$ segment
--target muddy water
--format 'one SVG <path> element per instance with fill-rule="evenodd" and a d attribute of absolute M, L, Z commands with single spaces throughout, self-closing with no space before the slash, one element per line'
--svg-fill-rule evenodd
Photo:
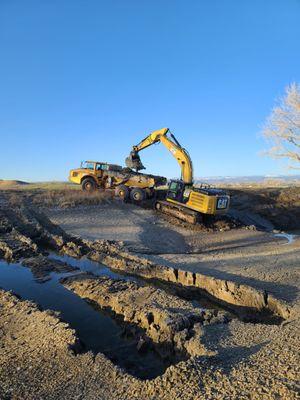
<path fill-rule="evenodd" d="M 61 255 L 51 252 L 50 251 L 49 256 L 50 259 L 58 260 L 66 263 L 74 267 L 78 267 L 80 271 L 85 272 L 89 272 L 97 276 L 104 276 L 113 279 L 118 279 L 135 281 L 136 282 L 141 280 L 135 277 L 128 275 L 118 273 L 114 271 L 100 263 L 89 260 L 86 256 L 79 259 L 65 255 Z"/>
<path fill-rule="evenodd" d="M 143 353 L 139 353 L 136 346 L 137 344 L 136 340 L 125 337 L 123 328 L 109 315 L 99 309 L 95 310 L 92 306 L 76 295 L 72 292 L 66 289 L 59 283 L 59 279 L 70 274 L 59 274 L 55 273 L 51 274 L 51 279 L 43 283 L 36 282 L 30 270 L 20 264 L 9 264 L 0 260 L 0 287 L 6 290 L 11 290 L 23 299 L 31 300 L 37 303 L 44 309 L 49 309 L 59 311 L 62 317 L 76 332 L 86 350 L 90 350 L 95 353 L 102 352 L 116 364 L 128 371 L 130 373 L 142 379 L 150 379 L 162 374 L 168 365 L 155 353 L 150 350 L 144 350 Z M 99 275 L 108 275 L 111 277 L 116 278 L 118 274 L 113 273 L 107 267 L 85 263 L 85 260 L 77 260 L 80 265 L 82 270 L 93 272 Z M 97 267 L 94 272 L 90 270 Z"/>
<path fill-rule="evenodd" d="M 283 244 L 285 245 L 288 245 L 293 243 L 300 235 L 299 236 L 300 232 L 298 231 L 294 231 L 290 232 L 283 232 L 275 234 L 274 236 L 277 237 L 285 238 L 287 241 L 288 242 Z"/>

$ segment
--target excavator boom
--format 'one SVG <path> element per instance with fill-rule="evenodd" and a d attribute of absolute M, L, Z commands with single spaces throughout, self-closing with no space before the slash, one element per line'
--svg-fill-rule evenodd
<path fill-rule="evenodd" d="M 139 152 L 152 145 L 156 143 L 161 142 L 171 153 L 176 159 L 181 169 L 181 178 L 185 184 L 193 184 L 193 168 L 191 159 L 188 153 L 179 143 L 173 134 L 169 130 L 168 128 L 164 128 L 152 132 L 138 144 L 134 146 L 129 156 L 126 160 L 126 165 L 130 168 L 138 170 L 145 169 L 141 161 L 139 156 Z"/>

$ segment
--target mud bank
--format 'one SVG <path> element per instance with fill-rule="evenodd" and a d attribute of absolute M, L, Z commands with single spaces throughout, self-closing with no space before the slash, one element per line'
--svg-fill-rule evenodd
<path fill-rule="evenodd" d="M 126 399 L 153 400 L 161 399 L 168 400 L 204 400 L 252 398 L 258 400 L 262 398 L 271 400 L 276 398 L 297 399 L 297 373 L 299 366 L 297 355 L 299 326 L 292 322 L 283 328 L 276 326 L 270 327 L 248 324 L 246 328 L 239 320 L 234 320 L 225 326 L 231 331 L 227 339 L 222 341 L 219 354 L 215 357 L 193 357 L 168 368 L 164 374 L 153 380 L 141 381 L 125 373 L 102 354 L 94 355 L 90 352 L 82 354 L 77 352 L 77 339 L 75 333 L 52 312 L 39 310 L 37 306 L 30 302 L 20 300 L 11 294 L 0 290 L 0 376 L 1 380 L 0 391 L 0 399 L 45 399 L 49 400 L 76 399 L 101 399 L 122 400 Z M 225 332 L 222 324 L 211 325 L 215 334 L 208 337 L 220 340 L 219 332 Z"/>
<path fill-rule="evenodd" d="M 44 339 L 42 331 L 38 331 L 42 321 L 42 323 L 52 328 L 56 338 L 53 342 L 54 349 L 65 348 L 71 350 L 75 355 L 81 351 L 81 346 L 74 330 L 69 328 L 67 324 L 58 319 L 58 315 L 52 311 L 41 311 L 37 305 L 29 301 L 23 301 L 11 293 L 0 289 L 0 295 L 1 317 L 5 316 L 10 319 L 11 325 L 3 323 L 1 326 L 1 335 L 4 336 L 9 335 L 8 328 L 11 332 L 11 339 L 12 341 L 16 339 L 13 334 L 13 331 L 19 331 L 19 334 L 24 337 L 40 337 L 41 342 Z M 26 327 L 23 320 L 16 318 L 21 309 L 23 316 L 30 315 L 30 319 L 35 320 L 35 324 L 31 324 Z M 21 331 L 23 328 L 23 334 Z"/>
<path fill-rule="evenodd" d="M 77 257 L 90 250 L 80 239 L 73 236 L 68 235 L 58 226 L 54 224 L 43 214 L 26 207 L 21 207 L 17 210 L 13 210 L 7 207 L 0 207 L 0 257 L 9 262 L 27 259 L 24 263 L 32 269 L 37 277 L 44 277 L 53 271 L 62 272 L 63 270 L 69 271 L 71 267 L 66 264 L 59 261 L 53 261 L 47 260 L 46 256 L 49 250 L 60 251 L 73 257 Z"/>
<path fill-rule="evenodd" d="M 178 361 L 185 358 L 189 355 L 197 356 L 211 354 L 201 342 L 202 331 L 201 325 L 217 323 L 227 323 L 230 319 L 229 314 L 222 311 L 197 309 L 189 302 L 149 286 L 141 286 L 137 283 L 120 280 L 114 280 L 104 277 L 97 277 L 85 274 L 73 277 L 64 278 L 60 281 L 65 287 L 73 291 L 81 297 L 103 308 L 107 308 L 123 318 L 124 322 L 131 325 L 134 330 L 137 325 L 144 333 L 140 340 L 140 347 L 150 345 L 149 338 L 156 351 L 164 358 L 169 358 Z"/>
<path fill-rule="evenodd" d="M 12 260 L 16 260 L 21 258 L 35 256 L 41 252 L 40 247 L 43 246 L 57 249 L 59 245 L 60 238 L 66 237 L 66 234 L 57 226 L 53 225 L 50 221 L 45 218 L 41 221 L 42 215 L 35 212 L 24 207 L 14 211 L 7 207 L 1 207 L 0 212 L 0 256 L 8 261 Z"/>
<path fill-rule="evenodd" d="M 261 291 L 252 287 L 227 280 L 222 280 L 209 276 L 179 269 L 155 264 L 147 259 L 129 253 L 119 248 L 114 243 L 99 241 L 95 241 L 88 246 L 92 249 L 88 256 L 90 259 L 106 264 L 114 269 L 120 270 L 149 279 L 156 279 L 194 289 L 207 296 L 212 300 L 226 306 L 235 311 L 245 313 L 245 316 L 254 312 L 273 314 L 285 319 L 289 318 L 291 314 L 291 310 L 289 306 L 265 291 Z"/>

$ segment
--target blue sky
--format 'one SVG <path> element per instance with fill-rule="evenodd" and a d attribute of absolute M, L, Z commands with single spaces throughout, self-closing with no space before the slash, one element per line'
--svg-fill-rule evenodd
<path fill-rule="evenodd" d="M 276 99 L 283 94 L 285 86 L 294 81 L 300 82 L 300 0 L 295 0 L 146 0 L 0 0 L 0 179 L 47 180 L 65 180 L 69 169 L 77 166 L 83 159 L 93 159 L 122 164 L 131 147 L 151 131 L 168 126 L 192 156 L 196 176 L 277 174 L 287 173 L 282 163 L 258 155 L 266 146 L 260 135 L 260 130 Z M 148 172 L 172 177 L 179 176 L 179 170 L 172 156 L 162 147 L 155 146 L 144 151 L 141 155 Z"/>

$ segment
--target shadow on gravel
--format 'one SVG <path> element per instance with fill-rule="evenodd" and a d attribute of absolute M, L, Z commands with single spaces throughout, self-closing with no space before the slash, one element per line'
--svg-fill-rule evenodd
<path fill-rule="evenodd" d="M 250 346 L 235 346 L 225 347 L 219 346 L 227 337 L 231 335 L 228 325 L 220 326 L 215 325 L 205 326 L 205 333 L 202 339 L 203 344 L 208 348 L 212 350 L 219 350 L 215 356 L 209 358 L 207 365 L 209 370 L 210 369 L 215 366 L 217 369 L 221 368 L 224 374 L 230 373 L 231 369 L 236 367 L 238 363 L 242 362 L 246 362 L 249 357 L 261 350 L 264 346 L 268 344 L 268 341 Z"/>
<path fill-rule="evenodd" d="M 238 346 L 230 347 L 223 349 L 219 350 L 219 355 L 218 353 L 217 360 L 218 364 L 221 364 L 222 368 L 224 368 L 224 371 L 228 373 L 232 368 L 236 367 L 239 362 L 244 362 L 251 356 L 261 350 L 264 346 L 268 344 L 268 342 L 263 342 L 265 343 L 258 344 L 251 346 Z"/>
<path fill-rule="evenodd" d="M 188 252 L 189 246 L 186 242 L 185 237 L 173 229 L 169 226 L 164 226 L 158 221 L 160 220 L 153 215 L 146 217 L 144 216 L 142 220 L 138 219 L 138 211 L 131 211 L 131 213 L 137 215 L 136 223 L 140 229 L 139 237 L 142 247 L 139 251 L 145 254 L 158 253 L 170 253 L 179 254 Z"/>
<path fill-rule="evenodd" d="M 73 209 L 48 211 L 48 215 L 59 223 L 63 229 L 90 240 L 101 239 L 120 240 L 126 243 L 128 249 L 132 251 L 146 254 L 167 252 L 182 253 L 187 252 L 189 248 L 183 236 L 170 226 L 165 226 L 152 210 L 148 212 L 131 204 L 126 204 L 118 202 L 114 202 L 108 206 L 104 205 L 100 207 L 85 207 Z"/>
<path fill-rule="evenodd" d="M 207 248 L 201 249 L 200 254 L 202 253 L 204 254 L 211 253 L 222 250 L 234 250 L 242 248 L 248 248 L 264 244 L 274 244 L 278 240 L 271 236 L 258 236 L 260 237 L 252 238 L 248 238 L 250 237 L 238 239 L 213 243 Z"/>

